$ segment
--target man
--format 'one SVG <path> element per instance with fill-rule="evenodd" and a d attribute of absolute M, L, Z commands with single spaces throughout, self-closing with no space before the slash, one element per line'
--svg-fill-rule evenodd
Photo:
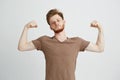
<path fill-rule="evenodd" d="M 78 53 L 79 52 L 86 50 L 89 51 L 99 52 L 103 52 L 104 48 L 103 31 L 101 26 L 97 21 L 93 21 L 90 26 L 98 29 L 98 37 L 96 43 L 97 44 L 94 44 L 79 37 L 68 38 L 65 33 L 65 29 L 64 31 L 65 25 L 65 21 L 62 12 L 61 12 L 56 9 L 52 9 L 47 13 L 46 18 L 48 23 L 52 31 L 53 29 L 54 33 L 54 36 L 52 37 L 46 36 L 42 36 L 35 40 L 33 40 L 29 42 L 27 40 L 27 33 L 30 28 L 35 28 L 37 27 L 37 23 L 34 21 L 32 21 L 25 25 L 24 29 L 20 38 L 18 46 L 18 50 L 23 51 L 28 51 L 36 49 L 39 50 L 43 51 L 44 55 L 45 55 L 46 63 L 46 80 L 75 80 L 75 73 L 76 61 Z"/>

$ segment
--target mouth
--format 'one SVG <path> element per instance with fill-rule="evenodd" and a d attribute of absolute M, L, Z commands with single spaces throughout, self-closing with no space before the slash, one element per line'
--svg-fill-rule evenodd
<path fill-rule="evenodd" d="M 53 29 L 55 33 L 58 33 L 63 31 L 64 30 L 64 26 L 57 26 Z"/>

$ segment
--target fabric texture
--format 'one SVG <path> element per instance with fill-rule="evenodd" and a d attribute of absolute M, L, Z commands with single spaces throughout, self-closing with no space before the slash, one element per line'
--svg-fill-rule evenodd
<path fill-rule="evenodd" d="M 45 79 L 48 80 L 75 80 L 75 75 L 76 61 L 78 53 L 78 52 L 83 51 L 84 51 L 87 46 L 88 46 L 89 42 L 90 41 L 87 41 L 79 37 L 75 37 L 66 39 L 65 41 L 61 42 L 54 37 L 44 36 L 41 37 L 37 39 L 32 41 L 37 50 L 39 50 L 43 51 L 44 55 L 45 55 L 46 65 L 46 75 Z"/>

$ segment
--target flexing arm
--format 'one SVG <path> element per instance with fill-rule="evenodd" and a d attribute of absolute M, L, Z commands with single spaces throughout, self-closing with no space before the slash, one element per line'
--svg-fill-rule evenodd
<path fill-rule="evenodd" d="M 97 21 L 93 21 L 91 24 L 91 27 L 97 28 L 98 30 L 98 35 L 97 39 L 96 44 L 94 44 L 90 42 L 90 43 L 86 49 L 88 51 L 99 52 L 103 52 L 104 50 L 104 39 L 103 30 L 101 26 Z"/>
<path fill-rule="evenodd" d="M 34 43 L 33 45 L 32 41 L 28 42 L 27 37 L 27 35 L 29 28 L 36 28 L 37 26 L 36 22 L 34 21 L 32 21 L 27 24 L 25 26 L 21 35 L 20 40 L 19 38 L 18 49 L 20 51 L 28 51 L 36 49 L 35 48 Z"/>

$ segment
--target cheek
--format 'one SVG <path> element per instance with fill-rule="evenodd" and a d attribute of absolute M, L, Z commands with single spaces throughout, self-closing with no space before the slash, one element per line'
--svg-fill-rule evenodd
<path fill-rule="evenodd" d="M 59 25 L 61 26 L 65 23 L 62 22 L 60 22 Z"/>
<path fill-rule="evenodd" d="M 56 27 L 53 25 L 51 25 L 50 28 L 53 29 Z"/>
<path fill-rule="evenodd" d="M 62 21 L 62 25 L 65 25 L 65 21 Z"/>
<path fill-rule="evenodd" d="M 66 25 L 64 24 L 66 23 L 62 23 L 62 26 Z"/>

